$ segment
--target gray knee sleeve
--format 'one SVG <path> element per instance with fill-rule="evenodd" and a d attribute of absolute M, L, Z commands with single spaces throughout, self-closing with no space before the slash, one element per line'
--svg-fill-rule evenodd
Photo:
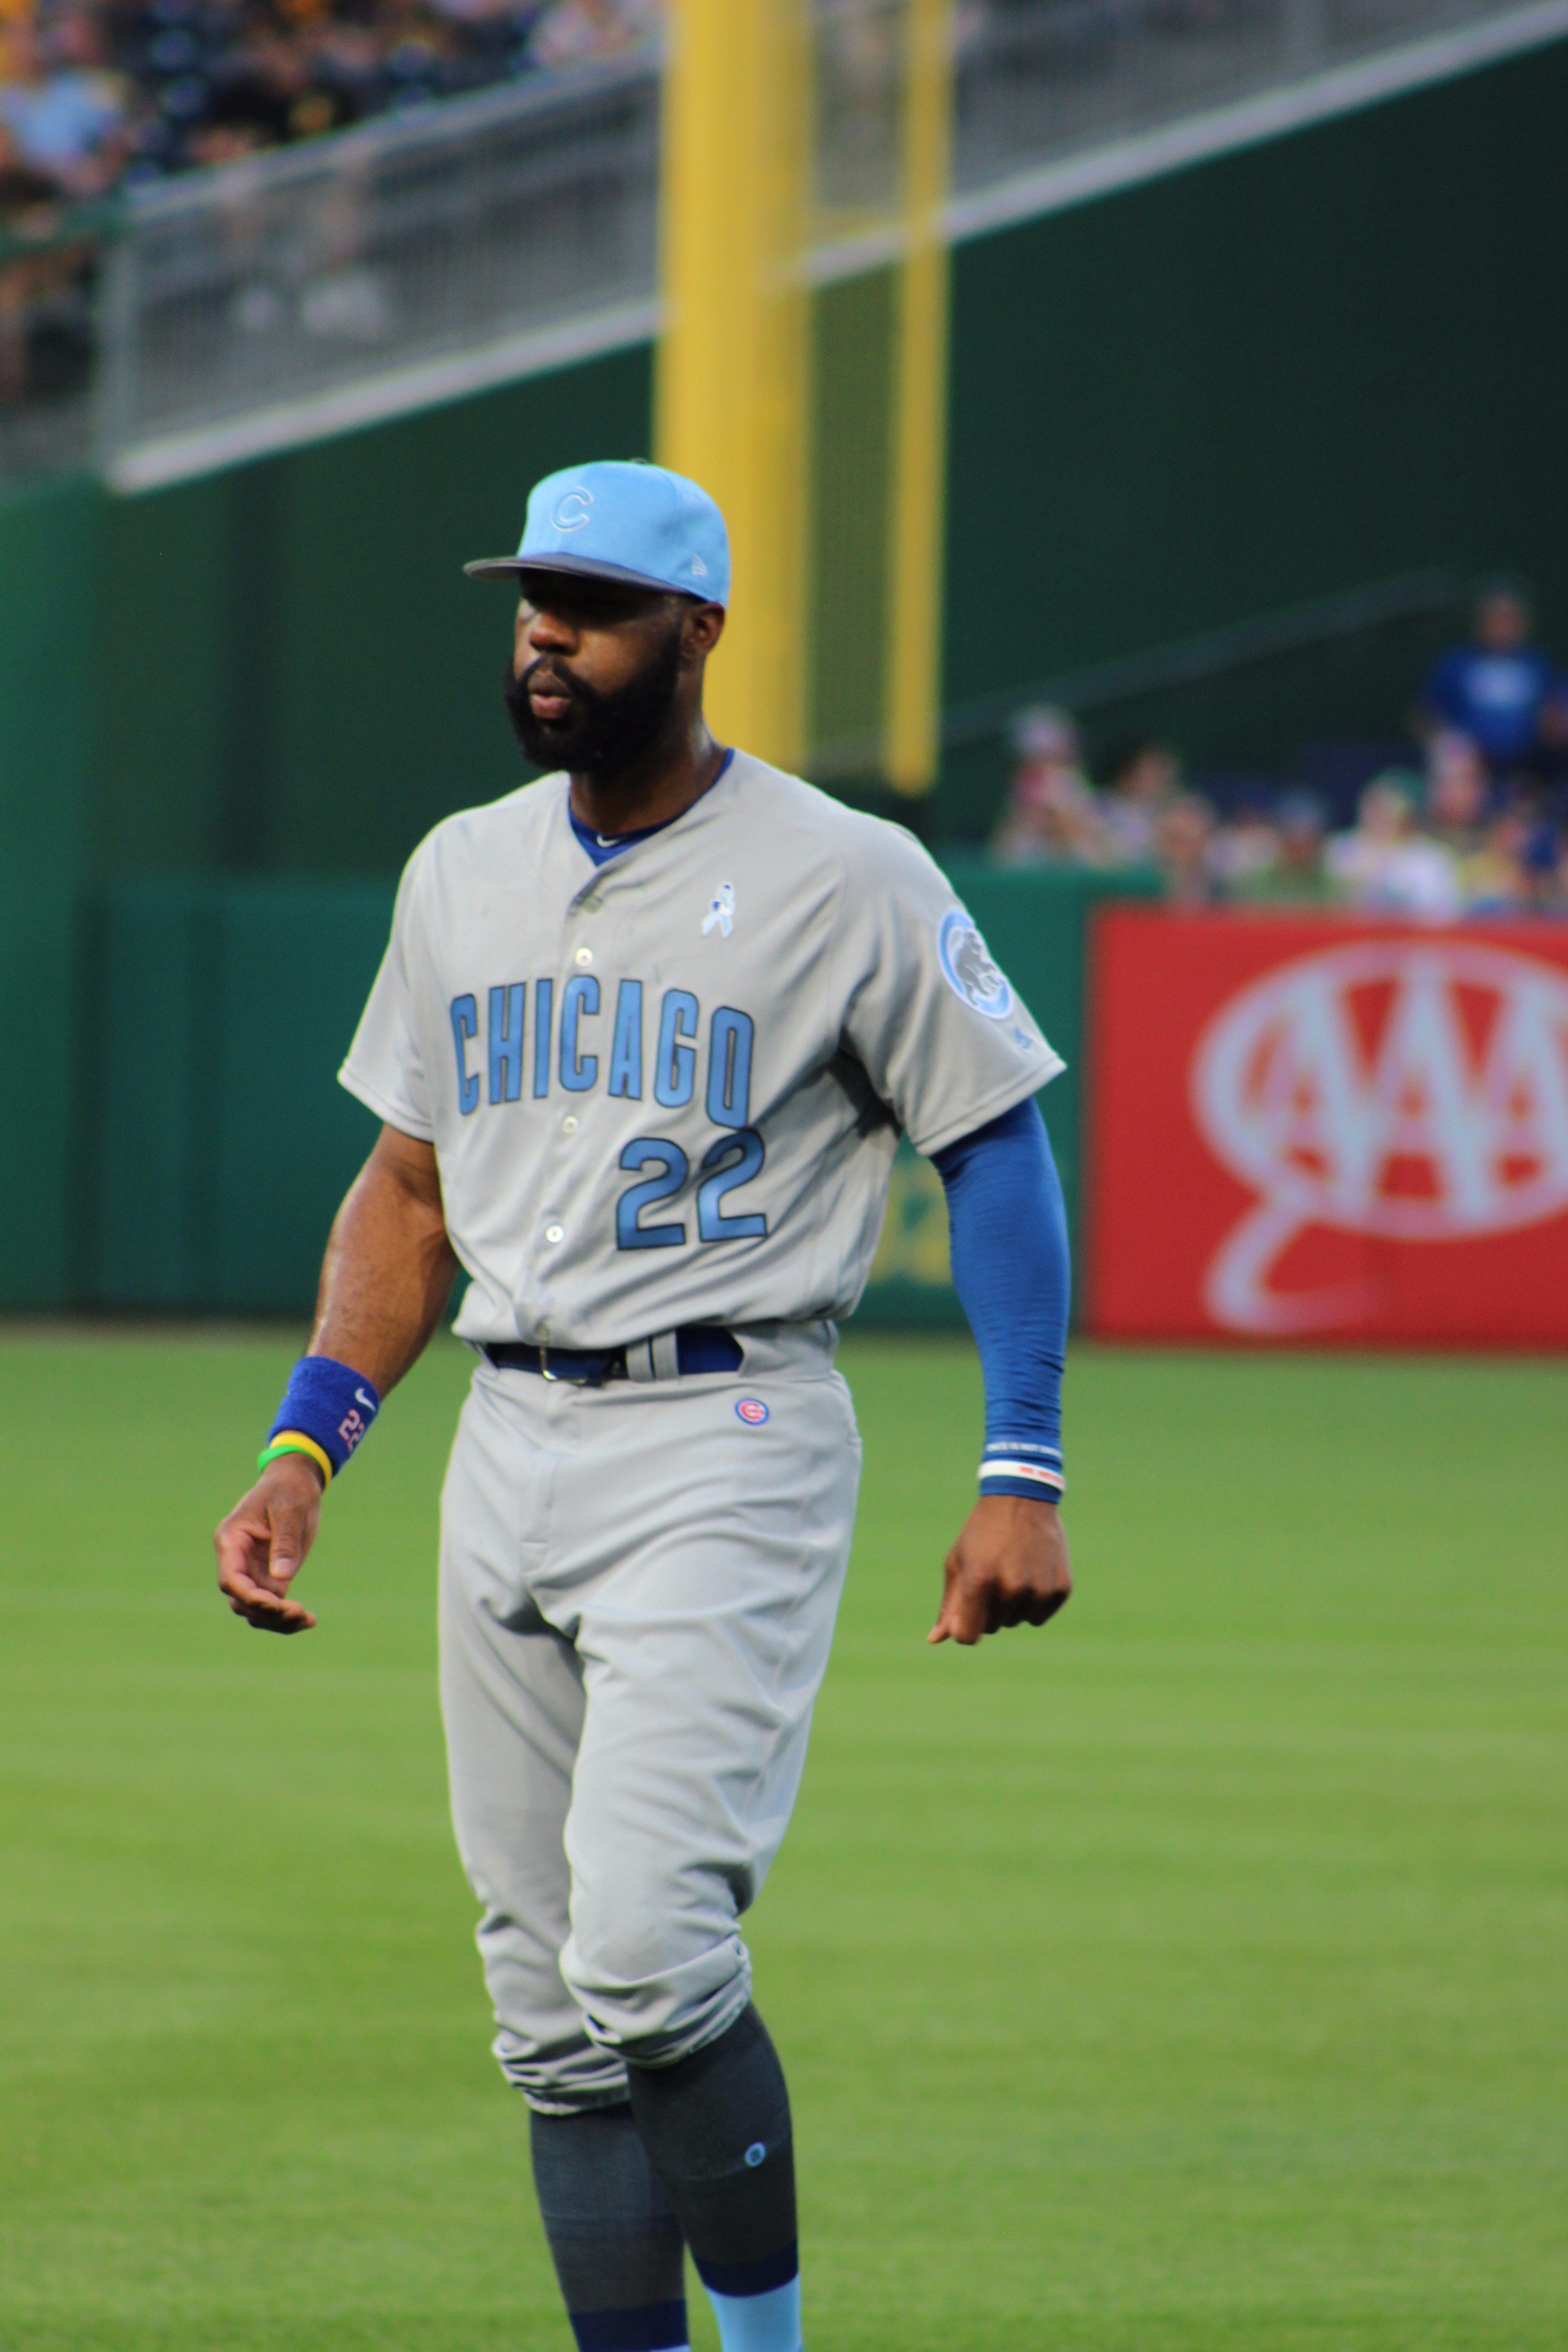
<path fill-rule="evenodd" d="M 675 2210 L 649 2159 L 628 2105 L 563 2116 L 531 2112 L 531 2155 L 540 2207 L 564 2300 L 574 2321 L 603 2314 L 644 2315 L 653 2328 L 636 2335 L 636 2341 L 673 2345 L 686 2342 L 682 2237 Z"/>
<path fill-rule="evenodd" d="M 632 2111 L 705 2284 L 721 2294 L 749 2296 L 793 2279 L 798 2267 L 792 2133 L 787 2089 L 776 2053 L 754 2006 L 716 2041 L 671 2066 L 628 2068 Z"/>

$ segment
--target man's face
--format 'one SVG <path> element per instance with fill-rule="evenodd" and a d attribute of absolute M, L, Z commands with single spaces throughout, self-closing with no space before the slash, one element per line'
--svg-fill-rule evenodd
<path fill-rule="evenodd" d="M 1317 824 L 1304 819 L 1300 819 L 1281 827 L 1279 837 L 1279 860 L 1282 866 L 1292 874 L 1314 874 L 1321 862 L 1322 831 Z"/>
<path fill-rule="evenodd" d="M 1179 782 L 1179 769 L 1174 756 L 1162 745 L 1151 743 L 1137 751 L 1113 775 L 1110 785 L 1119 798 L 1150 807 L 1173 795 Z"/>
<path fill-rule="evenodd" d="M 1489 651 L 1499 654 L 1510 652 L 1525 642 L 1529 631 L 1530 616 L 1521 600 L 1508 593 L 1497 593 L 1485 597 L 1477 610 L 1476 633 L 1479 643 Z"/>
<path fill-rule="evenodd" d="M 585 774 L 616 771 L 630 764 L 653 743 L 668 721 L 681 683 L 684 623 L 692 607 L 686 598 L 608 581 L 540 572 L 521 574 L 512 661 L 504 696 L 514 731 L 527 758 L 535 765 Z"/>
<path fill-rule="evenodd" d="M 1359 805 L 1361 830 L 1373 841 L 1385 845 L 1402 840 L 1411 831 L 1412 814 L 1408 801 L 1397 788 L 1374 780 L 1363 793 Z"/>

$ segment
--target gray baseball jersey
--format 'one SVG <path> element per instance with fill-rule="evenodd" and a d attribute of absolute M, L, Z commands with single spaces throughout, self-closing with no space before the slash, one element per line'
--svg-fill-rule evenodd
<path fill-rule="evenodd" d="M 679 818 L 596 868 L 571 828 L 566 776 L 555 774 L 441 824 L 416 851 L 402 879 L 389 948 L 341 1076 L 346 1087 L 392 1126 L 437 1147 L 449 1237 L 471 1281 L 456 1328 L 466 1339 L 608 1349 L 699 1321 L 742 1327 L 847 1315 L 858 1301 L 876 1247 L 900 1128 L 928 1155 L 1030 1096 L 1063 1066 L 994 962 L 944 876 L 912 836 L 740 752 L 712 789 Z"/>

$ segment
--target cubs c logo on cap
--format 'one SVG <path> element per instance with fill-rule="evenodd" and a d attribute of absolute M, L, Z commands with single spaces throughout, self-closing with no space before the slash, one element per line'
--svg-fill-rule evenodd
<path fill-rule="evenodd" d="M 727 606 L 730 592 L 730 553 L 723 517 L 714 500 L 697 484 L 663 467 L 630 461 L 605 460 L 560 468 L 534 483 L 530 492 L 522 536 L 514 556 L 479 558 L 463 566 L 469 577 L 512 582 L 531 567 L 607 578 L 634 585 L 701 597 Z"/>
<path fill-rule="evenodd" d="M 985 1018 L 1002 1020 L 1011 1013 L 1015 1002 L 1010 985 L 994 961 L 973 919 L 963 908 L 952 908 L 943 916 L 938 933 L 939 958 L 944 977 L 956 994 Z"/>

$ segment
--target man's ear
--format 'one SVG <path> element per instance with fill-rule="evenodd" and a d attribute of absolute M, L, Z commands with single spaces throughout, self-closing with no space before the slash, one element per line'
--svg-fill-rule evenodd
<path fill-rule="evenodd" d="M 682 653 L 689 659 L 704 658 L 712 652 L 722 634 L 726 617 L 724 607 L 713 603 L 693 604 L 685 616 L 682 631 Z"/>

